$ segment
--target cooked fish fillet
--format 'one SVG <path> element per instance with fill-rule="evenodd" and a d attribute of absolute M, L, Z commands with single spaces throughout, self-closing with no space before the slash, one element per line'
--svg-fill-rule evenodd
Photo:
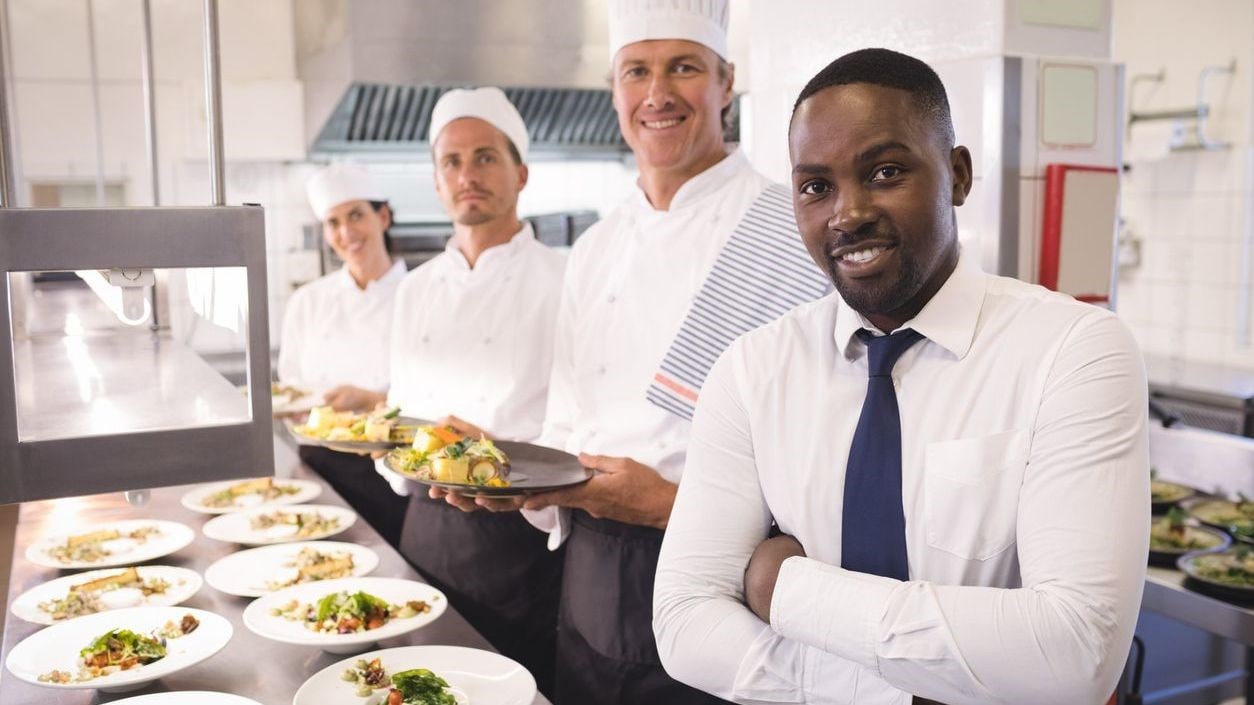
<path fill-rule="evenodd" d="M 238 496 L 255 493 L 261 493 L 273 486 L 273 477 L 264 477 L 239 483 L 231 487 L 229 491 L 234 496 Z"/>
<path fill-rule="evenodd" d="M 333 574 L 338 571 L 353 569 L 353 560 L 351 556 L 324 562 L 313 566 L 308 566 L 300 569 L 299 573 L 301 578 L 321 578 Z"/>
<path fill-rule="evenodd" d="M 118 574 L 107 576 L 78 585 L 70 587 L 70 592 L 94 592 L 112 586 L 125 586 L 140 583 L 141 579 L 136 568 L 130 567 Z"/>
<path fill-rule="evenodd" d="M 120 532 L 115 529 L 111 530 L 103 530 L 70 537 L 67 542 L 68 547 L 74 547 L 88 543 L 104 541 L 116 539 L 120 537 Z"/>

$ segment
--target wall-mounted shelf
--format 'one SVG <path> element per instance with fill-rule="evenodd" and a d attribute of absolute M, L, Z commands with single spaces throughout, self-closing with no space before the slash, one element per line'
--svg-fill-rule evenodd
<path fill-rule="evenodd" d="M 1148 111 L 1137 111 L 1133 104 L 1135 100 L 1135 89 L 1138 83 L 1163 83 L 1166 79 L 1165 68 L 1154 74 L 1143 74 L 1135 76 L 1131 79 L 1129 91 L 1129 108 L 1128 131 L 1138 122 L 1146 122 L 1170 120 L 1189 121 L 1193 123 L 1196 140 L 1193 142 L 1171 146 L 1172 151 L 1190 151 L 1226 149 L 1230 147 L 1230 143 L 1214 140 L 1209 137 L 1206 127 L 1211 111 L 1207 98 L 1207 80 L 1214 75 L 1230 75 L 1236 72 L 1236 62 L 1235 57 L 1227 66 L 1208 66 L 1200 72 L 1198 80 L 1198 101 L 1196 105 L 1183 108 Z"/>

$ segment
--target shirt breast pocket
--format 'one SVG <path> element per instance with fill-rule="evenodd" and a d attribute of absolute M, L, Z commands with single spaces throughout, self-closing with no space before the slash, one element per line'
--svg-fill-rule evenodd
<path fill-rule="evenodd" d="M 1028 459 L 1028 431 L 1016 429 L 988 436 L 931 443 L 925 449 L 924 495 L 926 539 L 929 546 L 970 560 L 985 560 L 1000 554 L 1015 543 L 1019 491 Z"/>

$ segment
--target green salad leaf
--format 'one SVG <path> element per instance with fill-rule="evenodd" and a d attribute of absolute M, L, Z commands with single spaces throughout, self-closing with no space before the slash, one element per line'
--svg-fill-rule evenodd
<path fill-rule="evenodd" d="M 400 692 L 406 705 L 456 705 L 456 701 L 453 695 L 446 690 L 449 686 L 447 682 L 429 670 L 418 668 L 392 674 L 392 683 L 394 688 Z"/>

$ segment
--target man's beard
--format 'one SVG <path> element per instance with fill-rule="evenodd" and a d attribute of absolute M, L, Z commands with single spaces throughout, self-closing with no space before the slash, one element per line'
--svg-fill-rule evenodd
<path fill-rule="evenodd" d="M 827 261 L 828 275 L 833 282 L 837 291 L 849 306 L 863 315 L 881 315 L 888 314 L 905 306 L 916 296 L 923 287 L 926 277 L 917 259 L 909 255 L 899 247 L 897 253 L 900 263 L 900 275 L 895 281 L 883 281 L 869 286 L 865 283 L 853 284 L 841 277 L 836 259 L 829 257 Z"/>
<path fill-rule="evenodd" d="M 472 208 L 458 215 L 456 222 L 461 225 L 472 226 L 480 225 L 488 222 L 494 219 L 494 215 L 485 210 L 477 208 Z"/>

